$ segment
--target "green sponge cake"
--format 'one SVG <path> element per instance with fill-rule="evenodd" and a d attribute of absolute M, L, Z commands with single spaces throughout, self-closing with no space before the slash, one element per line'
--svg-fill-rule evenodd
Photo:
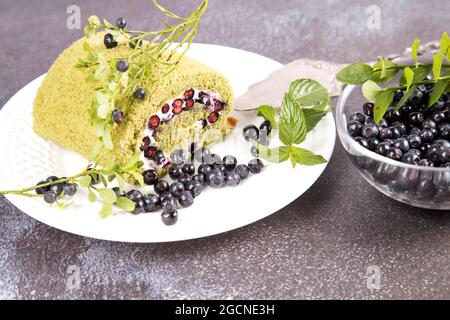
<path fill-rule="evenodd" d="M 233 105 L 233 94 L 230 84 L 220 73 L 192 59 L 184 57 L 174 71 L 165 77 L 161 77 L 162 69 L 155 67 L 148 76 L 141 79 L 139 86 L 146 89 L 145 99 L 127 98 L 127 109 L 122 122 L 112 130 L 113 150 L 104 150 L 99 164 L 104 164 L 113 154 L 120 163 L 124 163 L 140 151 L 145 170 L 150 168 L 159 169 L 168 166 L 171 162 L 169 155 L 174 150 L 179 148 L 184 149 L 193 141 L 205 146 L 213 144 L 222 136 L 225 123 Z M 40 88 L 34 103 L 34 129 L 37 134 L 61 146 L 75 151 L 88 158 L 98 140 L 94 132 L 90 110 L 96 91 L 96 84 L 85 81 L 87 73 L 74 67 L 85 54 L 82 40 L 78 40 L 63 52 L 51 67 Z M 97 52 L 102 52 L 108 61 L 129 55 L 131 49 L 126 46 L 119 47 L 114 50 L 108 50 L 102 44 L 92 48 Z M 157 83 L 153 81 L 161 78 Z"/>

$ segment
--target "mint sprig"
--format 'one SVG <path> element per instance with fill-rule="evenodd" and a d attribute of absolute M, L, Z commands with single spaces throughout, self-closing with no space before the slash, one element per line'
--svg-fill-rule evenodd
<path fill-rule="evenodd" d="M 345 84 L 356 85 L 362 85 L 362 91 L 367 100 L 375 101 L 374 118 L 377 124 L 383 118 L 389 107 L 393 107 L 397 110 L 404 106 L 408 99 L 416 90 L 419 85 L 432 84 L 434 87 L 433 91 L 429 98 L 428 107 L 433 106 L 441 97 L 445 93 L 450 91 L 449 82 L 450 84 L 450 40 L 446 31 L 442 35 L 440 44 L 441 48 L 434 56 L 432 64 L 422 64 L 419 60 L 419 49 L 421 43 L 419 39 L 415 39 L 411 47 L 411 55 L 415 64 L 407 65 L 398 65 L 391 61 L 385 60 L 383 57 L 372 66 L 361 62 L 354 63 L 342 69 L 337 76 L 337 80 Z M 400 77 L 399 86 L 381 87 L 380 85 L 390 81 L 400 73 Z M 404 90 L 404 97 L 398 102 L 393 103 L 396 90 Z M 434 75 L 431 81 L 425 78 L 430 74 Z"/>
<path fill-rule="evenodd" d="M 328 107 L 329 97 L 327 90 L 315 80 L 307 79 L 300 79 L 293 82 L 284 96 L 279 113 L 275 107 L 265 105 L 258 108 L 258 114 L 271 122 L 272 128 L 278 128 L 279 139 L 284 145 L 273 148 L 269 148 L 256 143 L 255 144 L 259 152 L 259 156 L 267 161 L 274 163 L 280 163 L 290 159 L 294 168 L 298 164 L 311 166 L 328 162 L 321 155 L 317 155 L 310 151 L 296 146 L 302 143 L 306 138 L 308 133 L 313 130 L 320 121 L 330 110 Z"/>

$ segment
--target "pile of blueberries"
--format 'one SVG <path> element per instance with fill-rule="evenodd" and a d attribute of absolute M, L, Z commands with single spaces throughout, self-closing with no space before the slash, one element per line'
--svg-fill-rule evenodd
<path fill-rule="evenodd" d="M 37 194 L 43 196 L 45 202 L 52 204 L 56 202 L 63 193 L 67 196 L 72 196 L 76 194 L 77 190 L 77 185 L 72 183 L 66 183 L 51 184 L 53 185 L 43 187 L 39 187 L 35 190 Z M 62 180 L 68 179 L 64 177 L 60 178 L 54 176 L 50 176 L 44 181 L 39 182 L 36 186 L 40 186 L 53 183 Z"/>
<path fill-rule="evenodd" d="M 368 102 L 363 105 L 363 112 L 357 112 L 351 115 L 347 124 L 347 129 L 350 135 L 362 146 L 381 155 L 391 159 L 414 165 L 429 167 L 450 167 L 450 94 L 444 94 L 437 103 L 430 107 L 426 105 L 433 89 L 433 85 L 420 85 L 414 95 L 409 97 L 406 103 L 399 111 L 395 111 L 394 107 L 403 96 L 404 91 L 400 90 L 397 91 L 392 105 L 379 123 L 375 124 L 373 117 L 374 103 Z"/>

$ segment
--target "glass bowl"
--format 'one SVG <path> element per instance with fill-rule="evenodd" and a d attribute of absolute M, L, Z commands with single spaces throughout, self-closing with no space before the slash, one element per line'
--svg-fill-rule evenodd
<path fill-rule="evenodd" d="M 384 194 L 395 200 L 417 207 L 439 210 L 450 210 L 450 168 L 428 167 L 422 167 L 408 164 L 393 160 L 380 155 L 365 148 L 355 141 L 347 131 L 347 122 L 350 115 L 355 112 L 362 112 L 362 106 L 366 101 L 361 92 L 361 86 L 345 86 L 342 94 L 339 99 L 336 110 L 336 121 L 338 134 L 342 144 L 349 158 L 358 171 L 371 185 Z"/>

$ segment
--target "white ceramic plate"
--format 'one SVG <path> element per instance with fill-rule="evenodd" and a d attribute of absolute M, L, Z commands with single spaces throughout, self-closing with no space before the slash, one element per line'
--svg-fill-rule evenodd
<path fill-rule="evenodd" d="M 180 210 L 178 223 L 170 228 L 161 222 L 159 213 L 140 215 L 136 216 L 119 212 L 110 218 L 103 220 L 98 215 L 101 204 L 88 202 L 86 193 L 82 190 L 73 198 L 74 203 L 63 211 L 45 204 L 42 199 L 7 196 L 8 200 L 28 215 L 50 226 L 79 235 L 106 240 L 128 242 L 163 242 L 184 240 L 208 236 L 232 230 L 252 223 L 270 215 L 286 206 L 304 193 L 321 175 L 326 165 L 307 167 L 298 166 L 295 171 L 288 162 L 281 164 L 269 164 L 261 174 L 251 176 L 237 187 L 233 188 L 229 187 L 218 190 L 208 189 L 197 199 L 192 207 Z M 0 190 L 20 188 L 34 184 L 50 175 L 69 176 L 81 171 L 87 161 L 73 152 L 61 148 L 37 136 L 32 129 L 32 106 L 34 98 L 44 76 L 34 80 L 13 96 L 0 112 Z M 194 44 L 188 55 L 214 68 L 224 74 L 230 81 L 234 89 L 236 97 L 244 93 L 250 85 L 265 78 L 282 64 L 256 54 L 232 48 L 205 44 Z M 249 145 L 241 138 L 242 127 L 249 123 L 258 124 L 263 120 L 257 117 L 255 112 L 233 113 L 239 120 L 239 126 L 226 142 L 219 143 L 212 150 L 221 155 L 234 154 L 241 163 L 250 160 Z M 335 126 L 333 117 L 330 113 L 318 125 L 303 145 L 329 160 L 333 152 L 335 140 Z"/>

